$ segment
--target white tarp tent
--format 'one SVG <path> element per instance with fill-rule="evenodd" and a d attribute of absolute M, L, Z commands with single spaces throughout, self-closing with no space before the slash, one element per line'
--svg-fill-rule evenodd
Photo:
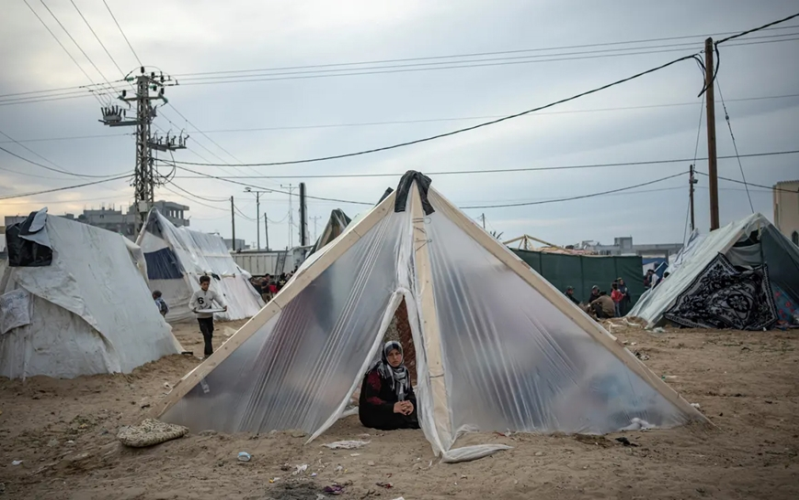
<path fill-rule="evenodd" d="M 164 420 L 197 430 L 210 429 L 226 432 L 265 432 L 284 429 L 303 429 L 315 439 L 341 416 L 377 351 L 401 299 L 405 299 L 417 362 L 417 398 L 421 426 L 435 453 L 448 462 L 478 458 L 505 447 L 488 445 L 453 447 L 460 434 L 467 431 L 498 431 L 602 433 L 650 425 L 666 427 L 707 420 L 585 313 L 434 190 L 426 188 L 430 179 L 411 171 L 401 181 L 400 188 L 317 253 L 312 255 L 279 294 L 220 349 L 180 381 L 158 412 Z"/>
<path fill-rule="evenodd" d="M 236 264 L 221 237 L 217 235 L 204 233 L 183 227 L 176 227 L 154 208 L 149 215 L 147 223 L 138 237 L 137 244 L 142 248 L 147 265 L 150 289 L 161 291 L 169 309 L 167 320 L 171 322 L 187 320 L 195 317 L 189 308 L 189 301 L 194 291 L 199 289 L 199 277 L 203 275 L 212 276 L 211 288 L 223 296 L 228 306 L 228 312 L 214 314 L 218 320 L 238 320 L 254 316 L 264 305 L 259 295 L 249 283 L 249 275 Z"/>
<path fill-rule="evenodd" d="M 689 243 L 677 258 L 674 265 L 669 269 L 670 276 L 644 295 L 627 316 L 642 318 L 650 328 L 658 324 L 681 296 L 720 254 L 725 256 L 732 265 L 753 268 L 764 264 L 768 265 L 768 276 L 772 285 L 776 285 L 792 296 L 799 297 L 799 250 L 794 246 L 761 214 L 755 213 L 741 220 L 736 221 L 703 236 L 693 234 Z"/>
<path fill-rule="evenodd" d="M 48 217 L 45 209 L 35 215 L 36 224 L 31 224 L 27 235 L 19 236 L 20 240 L 52 254 L 51 263 L 34 267 L 7 267 L 0 277 L 0 375 L 12 378 L 23 378 L 36 375 L 64 378 L 115 372 L 129 373 L 137 367 L 166 355 L 177 354 L 183 350 L 158 311 L 125 238 L 106 230 L 56 217 Z"/>

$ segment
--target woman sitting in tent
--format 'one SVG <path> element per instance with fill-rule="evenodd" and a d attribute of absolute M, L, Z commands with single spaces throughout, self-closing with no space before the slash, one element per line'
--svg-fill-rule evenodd
<path fill-rule="evenodd" d="M 381 358 L 366 374 L 363 381 L 359 401 L 359 417 L 362 424 L 367 427 L 383 430 L 408 429 L 419 429 L 416 402 L 416 398 L 411 385 L 410 375 L 403 362 L 403 351 L 399 342 L 389 341 L 384 345 Z"/>

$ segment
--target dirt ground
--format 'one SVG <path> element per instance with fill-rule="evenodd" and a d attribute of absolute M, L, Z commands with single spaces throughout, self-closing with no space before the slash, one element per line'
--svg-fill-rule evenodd
<path fill-rule="evenodd" d="M 515 448 L 477 461 L 455 465 L 437 462 L 420 430 L 377 433 L 361 427 L 356 417 L 345 418 L 309 446 L 300 432 L 285 432 L 256 436 L 204 432 L 142 450 L 123 448 L 114 437 L 120 426 L 140 423 L 152 404 L 164 397 L 165 383 L 173 384 L 200 360 L 176 355 L 145 366 L 130 375 L 97 376 L 68 380 L 33 378 L 24 383 L 0 378 L 0 498 L 27 499 L 312 499 L 326 498 L 321 489 L 335 483 L 343 486 L 342 499 L 477 499 L 664 498 L 799 499 L 799 332 L 767 332 L 668 331 L 658 334 L 622 326 L 612 330 L 631 350 L 640 352 L 647 365 L 702 411 L 717 427 L 712 430 L 695 426 L 665 430 L 627 432 L 623 436 L 638 447 L 625 446 L 615 440 L 622 434 L 605 436 L 470 435 L 463 442 L 502 442 Z M 187 349 L 201 353 L 201 337 L 194 323 L 176 326 L 176 334 Z M 330 450 L 320 445 L 343 439 L 363 439 L 371 442 L 359 450 Z M 248 451 L 253 459 L 245 464 L 236 460 L 238 451 Z M 305 463 L 309 469 L 294 476 L 294 468 Z"/>

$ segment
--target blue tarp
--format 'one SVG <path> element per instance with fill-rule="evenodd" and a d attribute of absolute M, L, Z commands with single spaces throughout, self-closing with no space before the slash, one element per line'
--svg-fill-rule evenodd
<path fill-rule="evenodd" d="M 154 252 L 144 254 L 147 266 L 147 272 L 149 280 L 180 279 L 184 276 L 180 265 L 175 255 L 170 248 L 164 248 Z"/>

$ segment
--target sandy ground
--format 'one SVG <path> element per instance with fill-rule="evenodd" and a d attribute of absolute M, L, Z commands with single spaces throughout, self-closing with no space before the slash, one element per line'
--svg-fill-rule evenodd
<path fill-rule="evenodd" d="M 691 401 L 697 403 L 717 428 L 690 427 L 623 434 L 638 447 L 625 447 L 614 439 L 620 435 L 594 436 L 487 435 L 467 436 L 466 443 L 503 442 L 515 448 L 478 461 L 452 465 L 437 462 L 420 430 L 379 433 L 362 428 L 354 416 L 341 421 L 318 440 L 306 446 L 302 433 L 283 432 L 260 436 L 198 433 L 148 449 L 134 450 L 120 446 L 114 436 L 121 425 L 137 424 L 150 411 L 146 406 L 163 398 L 165 381 L 173 384 L 200 360 L 178 355 L 144 366 L 131 375 L 97 376 L 72 380 L 30 379 L 25 383 L 0 378 L 0 498 L 27 499 L 318 499 L 324 485 L 344 484 L 343 498 L 467 499 L 672 498 L 799 499 L 799 353 L 799 333 L 687 331 L 654 334 L 625 327 L 612 330 L 634 350 L 642 353 L 648 366 Z M 186 348 L 201 353 L 201 338 L 194 323 L 177 327 L 175 332 Z M 321 443 L 357 438 L 368 432 L 370 443 L 360 450 L 328 450 Z M 237 452 L 248 451 L 254 458 L 248 463 L 237 462 Z M 290 470 L 305 463 L 307 471 L 294 476 Z M 377 484 L 391 483 L 390 490 Z"/>

